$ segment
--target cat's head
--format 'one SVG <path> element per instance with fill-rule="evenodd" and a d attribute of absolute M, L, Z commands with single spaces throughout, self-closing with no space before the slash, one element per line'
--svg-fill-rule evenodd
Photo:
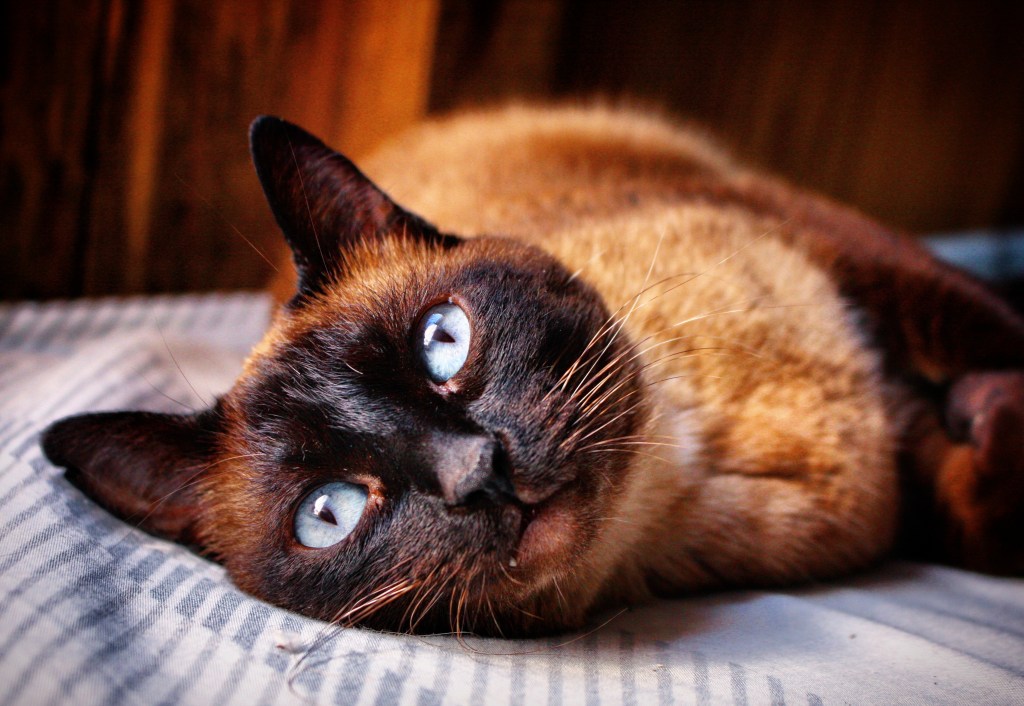
<path fill-rule="evenodd" d="M 600 562 L 614 540 L 608 528 L 629 483 L 628 457 L 601 444 L 637 433 L 645 414 L 637 362 L 614 317 L 593 289 L 544 252 L 506 237 L 462 238 L 443 233 L 396 204 L 347 160 L 302 130 L 276 118 L 261 118 L 251 127 L 252 154 L 265 194 L 294 254 L 299 291 L 280 311 L 234 386 L 209 410 L 187 416 L 134 412 L 91 414 L 63 420 L 47 430 L 42 444 L 50 460 L 68 468 L 68 477 L 111 512 L 155 534 L 193 545 L 224 564 L 238 586 L 268 601 L 314 617 L 392 629 L 520 634 L 579 625 L 609 569 Z"/>

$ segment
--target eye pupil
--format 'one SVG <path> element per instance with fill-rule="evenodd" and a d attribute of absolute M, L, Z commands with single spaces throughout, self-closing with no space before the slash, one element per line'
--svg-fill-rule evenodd
<path fill-rule="evenodd" d="M 456 339 L 447 332 L 439 328 L 435 328 L 431 335 L 432 335 L 431 339 L 433 342 L 448 343 L 455 343 Z"/>
<path fill-rule="evenodd" d="M 323 507 L 315 511 L 316 516 L 320 519 L 334 525 L 338 525 L 338 520 L 330 509 L 326 507 Z"/>
<path fill-rule="evenodd" d="M 338 524 L 337 520 L 333 513 L 327 505 L 330 499 L 330 495 L 324 494 L 317 497 L 313 505 L 313 514 L 323 521 L 336 525 Z"/>

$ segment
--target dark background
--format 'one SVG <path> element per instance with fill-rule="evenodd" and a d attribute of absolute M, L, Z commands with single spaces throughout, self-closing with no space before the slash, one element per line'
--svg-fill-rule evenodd
<path fill-rule="evenodd" d="M 536 0 L 473 3 L 450 0 L 264 0 L 121 2 L 114 0 L 55 1 L 3 4 L 0 33 L 0 299 L 260 287 L 271 269 L 245 240 L 271 255 L 280 240 L 248 163 L 246 125 L 258 113 L 280 113 L 356 157 L 425 113 L 516 97 L 535 99 L 599 95 L 659 106 L 712 127 L 738 155 L 915 233 L 1024 226 L 1024 2 L 828 2 Z"/>

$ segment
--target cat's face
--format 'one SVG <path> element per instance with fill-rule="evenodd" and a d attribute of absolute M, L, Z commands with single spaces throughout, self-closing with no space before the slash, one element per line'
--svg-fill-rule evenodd
<path fill-rule="evenodd" d="M 281 121 L 265 119 L 254 124 L 252 153 L 269 201 L 295 255 L 300 293 L 280 312 L 235 385 L 211 410 L 189 417 L 135 413 L 88 415 L 59 422 L 43 438 L 49 458 L 70 468 L 69 476 L 107 508 L 155 533 L 193 544 L 223 562 L 240 587 L 273 603 L 316 617 L 390 629 L 518 634 L 568 627 L 580 622 L 594 594 L 588 572 L 629 476 L 628 457 L 601 444 L 636 433 L 645 415 L 638 368 L 626 337 L 594 291 L 549 255 L 513 240 L 489 237 L 465 239 L 443 234 L 396 206 L 349 163 L 307 134 Z"/>

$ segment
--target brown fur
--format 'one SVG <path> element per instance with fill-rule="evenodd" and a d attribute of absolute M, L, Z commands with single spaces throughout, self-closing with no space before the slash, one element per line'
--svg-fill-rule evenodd
<path fill-rule="evenodd" d="M 283 306 L 234 387 L 203 420 L 218 448 L 191 454 L 207 460 L 164 525 L 226 563 L 238 585 L 273 602 L 320 617 L 406 629 L 458 627 L 522 634 L 578 625 L 597 607 L 718 586 L 779 584 L 838 575 L 874 562 L 892 548 L 902 516 L 905 548 L 985 570 L 1021 571 L 1022 463 L 1018 439 L 1024 416 L 1024 326 L 1014 313 L 969 277 L 937 263 L 910 240 L 842 207 L 739 167 L 706 139 L 656 118 L 612 108 L 509 108 L 431 122 L 401 137 L 362 165 L 391 198 L 437 227 L 401 210 L 313 139 L 293 130 L 287 150 L 263 134 L 254 143 L 257 167 L 300 267 L 300 296 L 293 276 L 273 284 Z M 515 502 L 471 511 L 442 506 L 436 478 L 381 470 L 425 442 L 413 430 L 384 438 L 384 447 L 337 441 L 336 423 L 319 420 L 357 398 L 328 396 L 309 407 L 305 398 L 373 380 L 384 396 L 396 393 L 425 420 L 452 406 L 478 425 L 499 406 L 534 431 L 534 446 L 494 428 L 508 454 Z M 358 562 L 377 537 L 366 532 L 331 554 L 298 549 L 289 533 L 294 504 L 313 479 L 339 474 L 368 488 L 372 518 L 402 517 L 385 564 Z M 409 328 L 427 305 L 462 296 L 477 329 L 466 372 L 439 386 L 424 386 L 402 352 Z M 553 385 L 543 379 L 493 398 L 492 381 L 473 374 L 517 348 L 524 358 L 551 342 L 582 348 Z M 56 426 L 44 443 L 52 459 L 97 473 L 94 449 L 83 441 L 109 417 Z M 493 279 L 492 293 L 537 307 L 517 337 L 515 308 L 490 323 L 469 294 L 479 278 Z M 139 504 L 86 482 L 104 504 L 123 515 Z M 544 339 L 538 331 L 555 316 L 578 317 L 571 332 Z M 312 355 L 329 332 L 337 330 L 342 360 Z M 379 341 L 371 346 L 352 332 L 370 322 Z M 550 467 L 531 458 L 541 451 L 569 455 Z M 312 360 L 333 376 L 296 368 L 294 360 Z M 159 512 L 149 489 L 141 505 Z M 166 447 L 152 463 L 167 465 Z M 136 430 L 119 435 L 135 444 Z"/>
<path fill-rule="evenodd" d="M 515 108 L 498 115 L 470 116 L 420 129 L 366 163 L 367 173 L 397 200 L 453 233 L 504 233 L 546 248 L 597 288 L 610 307 L 634 308 L 626 327 L 634 340 L 650 340 L 645 382 L 651 386 L 652 423 L 646 432 L 652 446 L 637 444 L 632 486 L 585 563 L 591 571 L 558 578 L 573 596 L 599 585 L 617 601 L 643 599 L 653 585 L 667 593 L 720 584 L 783 582 L 838 573 L 866 563 L 890 547 L 897 513 L 892 421 L 888 418 L 878 355 L 868 350 L 833 282 L 780 236 L 781 222 L 735 203 L 719 203 L 680 189 L 692 178 L 713 183 L 741 175 L 728 159 L 700 139 L 638 115 L 598 109 L 550 111 Z M 655 286 L 632 304 L 645 282 Z"/>
<path fill-rule="evenodd" d="M 782 432 L 800 441 L 788 447 L 794 457 L 842 440 L 863 445 L 871 433 L 881 435 L 873 448 L 846 452 L 852 471 L 878 476 L 865 483 L 886 497 L 874 509 L 884 515 L 895 508 L 891 460 L 898 449 L 907 468 L 927 468 L 975 458 L 977 451 L 941 424 L 932 441 L 920 437 L 915 416 L 946 416 L 907 391 L 906 382 L 920 380 L 944 388 L 972 371 L 1024 368 L 1024 321 L 968 275 L 937 262 L 913 241 L 851 210 L 739 166 L 700 133 L 683 131 L 661 119 L 611 108 L 511 108 L 438 122 L 407 134 L 366 164 L 367 172 L 400 201 L 455 232 L 503 232 L 543 246 L 583 273 L 612 304 L 628 300 L 654 252 L 656 237 L 665 237 L 650 281 L 687 271 L 709 274 L 661 298 L 630 322 L 630 329 L 645 337 L 674 316 L 677 321 L 728 302 L 784 306 L 776 311 L 712 316 L 689 327 L 754 349 L 763 359 L 701 356 L 676 362 L 670 375 L 694 373 L 721 381 L 693 399 L 689 378 L 677 383 L 677 400 L 689 400 L 705 419 L 719 417 L 734 434 L 705 433 L 710 459 L 728 458 L 744 446 L 763 475 L 774 465 L 800 468 L 802 464 L 777 453 L 787 444 L 776 436 Z M 905 523 L 913 552 L 1003 571 L 1022 571 L 1020 553 L 981 561 L 981 550 L 935 549 L 934 533 L 954 535 L 953 544 L 986 545 L 1024 539 L 1020 528 L 998 533 L 979 529 L 975 496 L 943 486 L 943 511 L 909 500 Z M 839 509 L 831 520 L 840 526 L 861 522 L 875 526 L 874 553 L 885 546 L 891 523 Z M 1017 479 L 1024 463 L 1004 432 L 995 442 L 1005 474 Z M 931 482 L 909 484 L 907 492 L 931 494 Z M 765 361 L 777 357 L 788 363 L 773 375 Z M 1018 513 L 1024 492 L 1011 492 L 1007 501 Z M 760 410 L 759 386 L 775 393 Z M 766 529 L 759 525 L 748 546 L 766 547 L 756 535 Z M 1000 402 L 1017 415 L 1024 402 Z M 817 405 L 814 394 L 828 397 L 827 405 Z M 833 510 L 824 500 L 819 509 L 826 514 Z M 936 461 L 936 444 L 945 449 Z M 739 400 L 731 410 L 722 403 Z"/>

